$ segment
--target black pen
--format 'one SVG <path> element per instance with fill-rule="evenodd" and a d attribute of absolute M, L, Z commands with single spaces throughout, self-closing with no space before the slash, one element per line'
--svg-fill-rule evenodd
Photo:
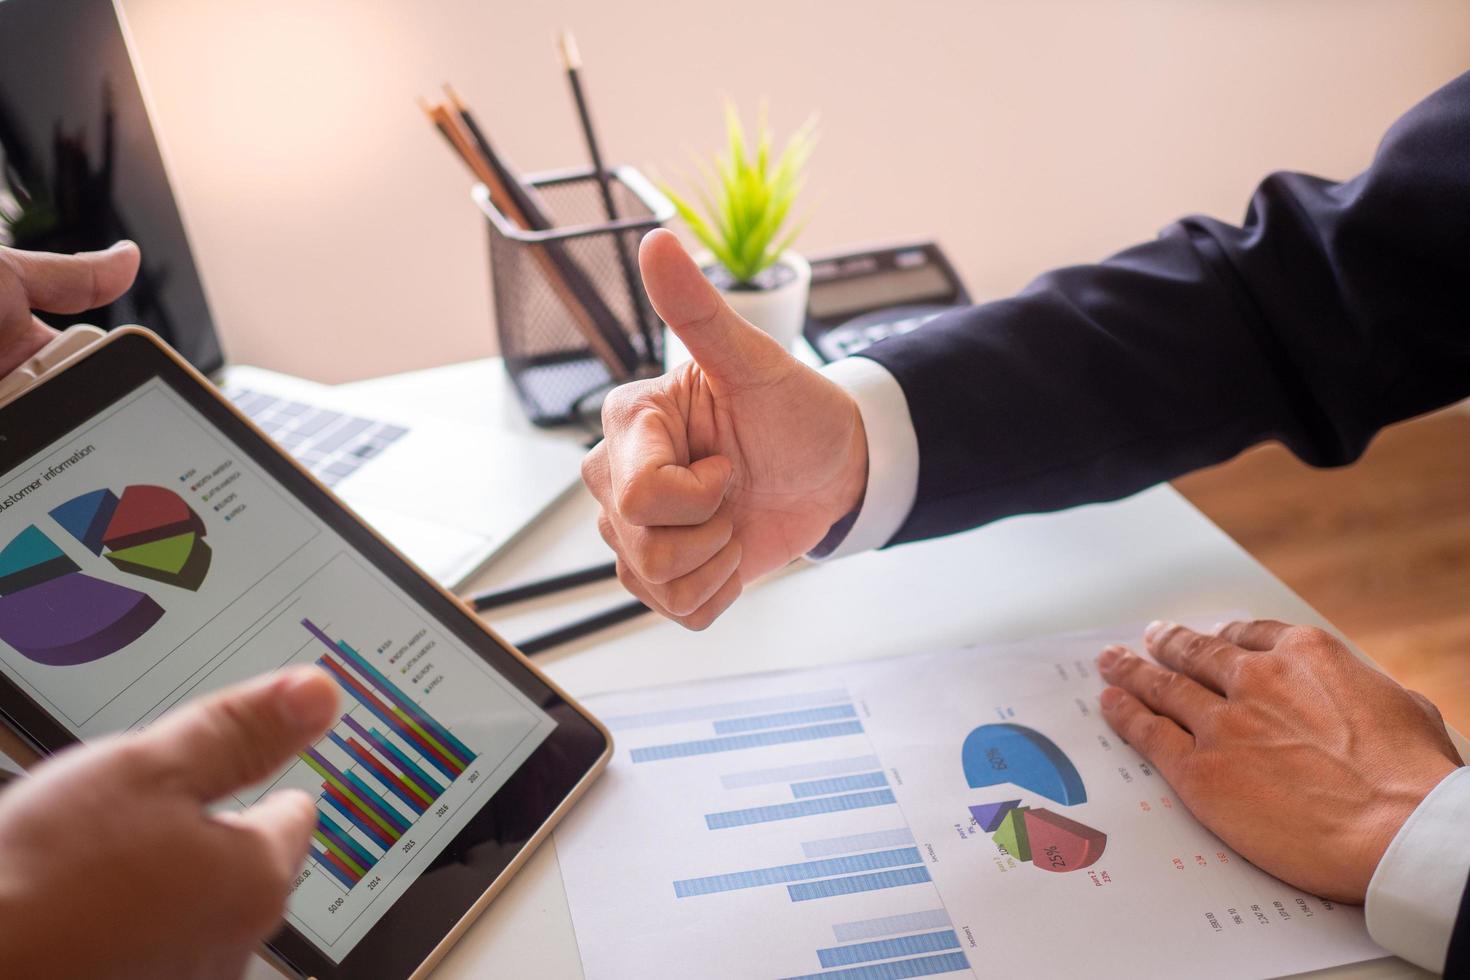
<path fill-rule="evenodd" d="M 486 591 L 466 597 L 465 601 L 474 609 L 480 612 L 555 593 L 602 580 L 616 577 L 616 562 L 603 564 L 506 588 Z"/>
<path fill-rule="evenodd" d="M 606 170 L 580 78 L 580 55 L 571 32 L 562 32 L 560 39 L 560 51 L 601 195 L 606 216 L 609 221 L 616 221 L 619 217 L 612 191 L 609 175 Z M 622 233 L 614 233 L 614 239 L 639 330 L 645 344 L 645 354 L 649 362 L 654 363 L 654 344 L 646 316 L 641 280 Z"/>
<path fill-rule="evenodd" d="M 515 645 L 526 656 L 533 656 L 642 615 L 652 610 L 638 599 L 626 603 L 560 628 L 533 637 Z"/>

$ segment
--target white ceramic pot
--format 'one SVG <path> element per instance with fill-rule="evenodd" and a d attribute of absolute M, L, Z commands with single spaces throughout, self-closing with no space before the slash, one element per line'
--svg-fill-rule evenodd
<path fill-rule="evenodd" d="M 776 265 L 785 267 L 792 272 L 780 285 L 770 289 L 727 289 L 721 291 L 726 301 L 736 313 L 777 340 L 789 351 L 800 336 L 805 317 L 811 276 L 810 264 L 799 255 L 788 250 L 777 261 Z M 670 369 L 689 360 L 688 351 L 672 332 L 665 329 L 665 368 Z M 716 260 L 706 252 L 695 258 L 701 268 L 707 268 Z"/>

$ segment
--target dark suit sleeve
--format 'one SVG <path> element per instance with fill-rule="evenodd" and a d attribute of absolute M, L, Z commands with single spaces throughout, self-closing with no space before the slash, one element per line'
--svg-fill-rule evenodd
<path fill-rule="evenodd" d="M 1443 975 L 1447 977 L 1463 977 L 1470 976 L 1470 881 L 1467 881 L 1447 952 Z"/>
<path fill-rule="evenodd" d="M 1455 929 L 1449 938 L 1449 948 L 1445 955 L 1445 968 L 1444 973 L 1446 977 L 1470 977 L 1470 882 L 1466 882 L 1466 891 L 1460 900 L 1460 915 L 1455 922 Z"/>
<path fill-rule="evenodd" d="M 1277 438 L 1309 464 L 1328 467 L 1353 461 L 1381 427 L 1470 395 L 1470 76 L 1467 72 L 1416 107 L 1390 129 L 1367 172 L 1340 184 L 1289 172 L 1272 175 L 1259 186 L 1240 228 L 1202 216 L 1184 219 L 1156 239 L 1095 264 L 1045 274 L 1016 297 L 949 314 L 913 334 L 880 343 L 864 353 L 896 376 L 908 401 L 920 455 L 916 503 L 890 545 L 958 531 L 1003 517 L 1118 498 L 1196 468 L 1221 461 L 1256 443 Z"/>

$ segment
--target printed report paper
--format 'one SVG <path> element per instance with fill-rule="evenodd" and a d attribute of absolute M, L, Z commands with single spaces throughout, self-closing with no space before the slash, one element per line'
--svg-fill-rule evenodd
<path fill-rule="evenodd" d="M 873 980 L 928 976 L 1275 976 L 1385 956 L 1366 934 L 1361 911 L 1304 893 L 1251 866 L 1194 819 L 1159 774 L 1113 732 L 1099 713 L 1093 656 L 1110 642 L 1135 642 L 1141 630 L 1112 630 L 818 669 L 746 677 L 586 699 L 585 703 L 614 730 L 618 750 L 609 770 L 556 833 L 557 850 L 587 977 L 828 977 Z"/>

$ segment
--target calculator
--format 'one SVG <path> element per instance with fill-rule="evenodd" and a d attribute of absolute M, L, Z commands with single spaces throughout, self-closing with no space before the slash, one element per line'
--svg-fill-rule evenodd
<path fill-rule="evenodd" d="M 932 241 L 832 253 L 809 259 L 812 273 L 804 335 L 823 361 L 830 363 L 855 354 L 884 339 L 913 331 L 948 310 L 971 303 L 968 294 L 953 267 L 937 244 Z"/>

